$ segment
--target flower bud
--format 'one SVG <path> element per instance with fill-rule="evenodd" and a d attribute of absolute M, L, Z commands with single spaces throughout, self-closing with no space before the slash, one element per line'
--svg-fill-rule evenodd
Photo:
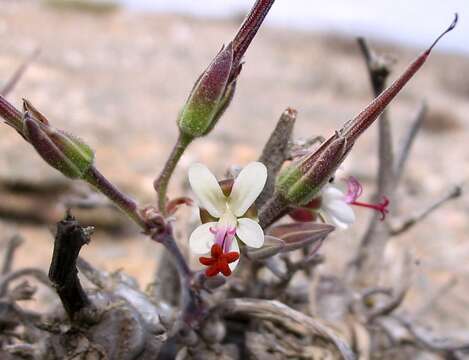
<path fill-rule="evenodd" d="M 94 157 L 94 153 L 92 149 L 81 140 L 74 136 L 53 128 L 48 123 L 45 117 L 37 118 L 32 116 L 28 110 L 23 114 L 24 132 L 25 136 L 42 158 L 50 165 L 66 176 L 73 179 L 82 178 L 88 170 L 93 165 Z"/>
<path fill-rule="evenodd" d="M 312 154 L 308 154 L 290 165 L 280 173 L 276 186 L 276 190 L 290 203 L 300 206 L 309 203 L 320 190 L 323 186 L 333 175 L 339 165 L 346 154 L 346 148 L 347 142 L 345 138 L 339 136 L 326 142 Z"/>
<path fill-rule="evenodd" d="M 228 106 L 234 94 L 236 82 L 236 77 L 240 70 L 239 66 L 233 69 L 233 48 L 231 42 L 227 47 L 223 48 L 204 72 L 197 81 L 186 103 L 181 112 L 178 122 L 179 127 L 182 133 L 192 138 L 202 136 L 206 134 L 213 128 L 220 117 Z"/>

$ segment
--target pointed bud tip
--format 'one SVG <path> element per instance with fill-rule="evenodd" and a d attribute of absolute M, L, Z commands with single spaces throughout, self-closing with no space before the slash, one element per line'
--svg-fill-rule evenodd
<path fill-rule="evenodd" d="M 425 52 L 426 55 L 428 55 L 440 40 L 443 37 L 448 33 L 453 30 L 456 26 L 459 18 L 458 13 L 454 13 L 454 18 L 452 22 L 447 29 L 440 34 L 435 40 L 432 44 Z"/>

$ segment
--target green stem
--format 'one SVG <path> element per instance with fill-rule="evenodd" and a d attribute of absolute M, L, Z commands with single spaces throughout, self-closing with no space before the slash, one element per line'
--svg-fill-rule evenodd
<path fill-rule="evenodd" d="M 171 177 L 174 171 L 176 166 L 184 152 L 192 141 L 193 137 L 180 133 L 176 143 L 168 159 L 165 164 L 163 169 L 161 173 L 154 183 L 154 187 L 158 194 L 158 206 L 159 210 L 162 214 L 166 214 L 166 208 L 165 210 L 166 201 L 166 197 L 168 185 Z"/>

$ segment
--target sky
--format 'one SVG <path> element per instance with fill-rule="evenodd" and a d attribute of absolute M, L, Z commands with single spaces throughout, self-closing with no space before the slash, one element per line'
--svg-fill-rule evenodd
<path fill-rule="evenodd" d="M 440 43 L 438 49 L 454 52 L 469 54 L 469 0 L 329 0 L 325 1 L 305 0 L 276 0 L 266 21 L 269 25 L 307 30 L 324 30 L 330 32 L 344 33 L 353 37 L 362 36 L 372 39 L 382 39 L 417 47 L 426 47 L 452 20 L 455 12 L 459 13 L 459 23 L 456 29 Z M 199 16 L 218 17 L 227 17 L 245 12 L 251 7 L 255 0 L 118 0 L 132 9 L 140 11 L 172 12 Z"/>

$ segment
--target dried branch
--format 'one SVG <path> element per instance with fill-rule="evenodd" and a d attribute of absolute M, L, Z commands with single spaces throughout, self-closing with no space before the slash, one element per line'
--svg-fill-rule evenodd
<path fill-rule="evenodd" d="M 313 249 L 311 254 L 295 262 L 293 262 L 287 257 L 284 258 L 287 270 L 278 283 L 272 287 L 272 295 L 276 298 L 284 294 L 291 281 L 297 272 L 302 270 L 306 272 L 312 273 L 312 270 L 316 267 L 324 263 L 325 257 L 316 253 L 319 249 L 322 244 L 321 240 Z"/>
<path fill-rule="evenodd" d="M 6 246 L 6 249 L 2 265 L 1 275 L 4 275 L 10 272 L 12 267 L 13 260 L 16 249 L 23 243 L 23 239 L 18 235 L 16 234 L 10 238 Z"/>
<path fill-rule="evenodd" d="M 358 250 L 357 260 L 353 264 L 356 270 L 354 282 L 363 286 L 371 286 L 376 283 L 376 279 L 379 273 L 377 270 L 380 265 L 385 246 L 389 238 L 388 228 L 382 222 L 379 215 L 375 214 L 372 218 Z M 385 195 L 392 203 L 394 196 L 394 158 L 392 140 L 392 133 L 388 117 L 388 113 L 385 109 L 380 116 L 379 121 L 379 160 L 377 181 L 378 185 L 377 190 L 376 199 L 380 199 Z M 363 38 L 357 40 L 366 63 L 375 98 L 384 90 L 390 70 L 389 63 L 382 57 L 375 54 Z"/>
<path fill-rule="evenodd" d="M 462 192 L 462 186 L 454 186 L 451 190 L 425 208 L 416 213 L 408 218 L 404 220 L 399 224 L 391 228 L 390 232 L 391 236 L 396 236 L 401 234 L 406 231 L 407 231 L 415 225 L 422 221 L 434 211 L 443 205 L 450 200 L 455 199 L 461 196 Z"/>
<path fill-rule="evenodd" d="M 404 136 L 402 144 L 396 158 L 396 162 L 394 167 L 395 179 L 396 183 L 398 183 L 401 177 L 403 172 L 411 150 L 412 146 L 417 135 L 426 116 L 428 111 L 428 107 L 426 102 L 422 102 L 418 111 L 409 128 Z"/>
<path fill-rule="evenodd" d="M 405 298 L 409 288 L 409 286 L 405 286 L 400 289 L 395 295 L 390 298 L 387 302 L 372 310 L 367 314 L 368 321 L 372 321 L 374 319 L 379 316 L 384 316 L 390 314 L 400 306 Z"/>
<path fill-rule="evenodd" d="M 397 316 L 395 315 L 391 317 L 396 320 L 405 327 L 414 338 L 419 345 L 425 349 L 435 352 L 444 352 L 444 353 L 460 351 L 469 351 L 469 341 L 465 342 L 457 343 L 453 343 L 449 342 L 447 338 L 436 338 L 432 335 L 420 328 L 415 325 L 410 321 L 402 316 Z"/>
<path fill-rule="evenodd" d="M 367 318 L 369 322 L 371 322 L 378 317 L 381 316 L 389 315 L 401 305 L 404 300 L 407 293 L 411 286 L 412 272 L 412 257 L 407 251 L 404 256 L 399 278 L 399 283 L 395 292 L 392 292 L 386 302 L 377 307 L 373 309 L 367 313 Z"/>
<path fill-rule="evenodd" d="M 89 242 L 90 233 L 80 225 L 69 212 L 65 218 L 57 224 L 57 232 L 55 238 L 53 254 L 49 272 L 49 277 L 53 284 L 69 317 L 72 321 L 76 318 L 77 314 L 85 308 L 92 306 L 91 302 L 82 287 L 79 279 L 77 273 L 76 263 L 81 247 Z"/>
<path fill-rule="evenodd" d="M 271 198 L 274 192 L 276 176 L 284 162 L 288 157 L 289 141 L 290 141 L 297 115 L 297 111 L 288 107 L 282 114 L 278 122 L 269 139 L 265 145 L 261 155 L 258 161 L 263 163 L 267 168 L 268 177 L 264 189 L 256 201 L 256 207 L 259 209 Z"/>
<path fill-rule="evenodd" d="M 36 268 L 24 268 L 17 271 L 12 272 L 0 278 L 0 297 L 4 297 L 7 293 L 9 284 L 13 281 L 17 279 L 25 276 L 29 276 L 33 277 L 37 280 L 43 284 L 47 286 L 52 286 L 46 273 L 41 270 Z"/>
<path fill-rule="evenodd" d="M 1 96 L 6 96 L 12 91 L 19 81 L 29 66 L 37 57 L 40 53 L 40 49 L 38 48 L 31 53 L 17 69 L 13 74 L 7 81 L 6 83 L 0 91 Z"/>
<path fill-rule="evenodd" d="M 458 279 L 456 276 L 452 276 L 451 278 L 440 287 L 432 294 L 429 295 L 425 302 L 415 313 L 412 317 L 414 319 L 418 319 L 422 317 L 430 311 L 434 309 L 435 304 L 441 299 L 446 297 L 449 291 L 458 283 Z"/>
<path fill-rule="evenodd" d="M 223 315 L 244 315 L 249 317 L 250 319 L 255 318 L 268 320 L 280 324 L 292 332 L 302 335 L 309 333 L 312 335 L 317 336 L 335 345 L 344 359 L 348 360 L 355 359 L 355 355 L 349 345 L 337 331 L 329 324 L 322 320 L 312 318 L 277 301 L 241 298 L 229 299 L 224 302 L 215 309 L 216 312 Z"/>
<path fill-rule="evenodd" d="M 155 277 L 154 283 L 152 291 L 153 296 L 156 301 L 165 302 L 172 305 L 177 305 L 179 301 L 181 291 L 181 285 L 178 278 L 178 271 L 173 258 L 167 254 L 167 250 L 164 250 L 159 257 L 159 262 Z"/>

